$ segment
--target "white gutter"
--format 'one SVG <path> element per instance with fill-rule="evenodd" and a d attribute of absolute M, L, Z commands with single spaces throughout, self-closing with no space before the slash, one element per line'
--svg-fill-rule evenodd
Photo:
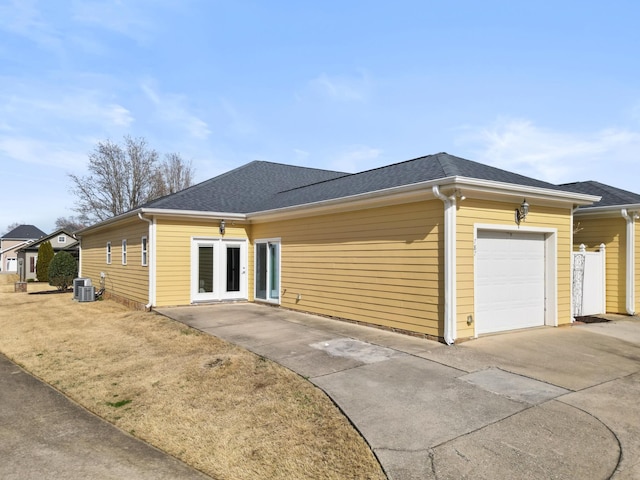
<path fill-rule="evenodd" d="M 629 212 L 625 207 L 621 211 L 622 216 L 626 221 L 626 245 L 627 249 L 626 254 L 626 310 L 629 315 L 635 315 L 635 220 L 639 218 L 638 212 Z"/>
<path fill-rule="evenodd" d="M 443 201 L 444 205 L 444 284 L 444 340 L 449 345 L 454 343 L 457 335 L 456 328 L 456 236 L 456 201 L 455 196 L 447 197 L 441 193 L 438 185 L 434 185 L 432 189 L 434 196 Z"/>
<path fill-rule="evenodd" d="M 142 214 L 148 214 L 154 216 L 162 215 L 163 216 L 178 216 L 182 218 L 215 219 L 222 219 L 242 221 L 247 221 L 247 214 L 223 212 L 199 211 L 168 209 L 156 209 L 138 208 L 138 209 L 113 217 L 77 231 L 76 236 L 82 236 L 85 232 L 105 227 L 121 220 Z"/>
<path fill-rule="evenodd" d="M 246 216 L 247 220 L 267 221 L 285 214 L 289 215 L 299 212 L 307 212 L 313 209 L 320 211 L 325 208 L 337 205 L 343 206 L 347 203 L 365 202 L 380 199 L 387 199 L 394 195 L 399 196 L 423 193 L 434 186 L 440 187 L 445 185 L 455 188 L 464 188 L 466 197 L 467 192 L 478 192 L 489 193 L 494 200 L 498 194 L 507 197 L 523 197 L 539 199 L 555 202 L 570 203 L 577 205 L 588 205 L 598 201 L 602 197 L 567 191 L 528 186 L 456 176 L 442 178 L 398 186 L 358 194 L 343 196 L 335 198 L 248 213 Z"/>
<path fill-rule="evenodd" d="M 155 267 L 156 263 L 155 259 L 156 255 L 155 240 L 155 216 L 151 220 L 144 217 L 143 216 L 142 212 L 138 212 L 138 217 L 149 224 L 148 231 L 147 251 L 148 277 L 149 275 L 148 282 L 149 286 L 148 291 L 148 297 L 149 303 L 145 306 L 148 311 L 155 305 L 155 297 L 156 287 L 155 289 L 156 280 L 155 275 L 156 271 Z"/>
<path fill-rule="evenodd" d="M 590 207 L 584 206 L 580 208 L 576 213 L 580 216 L 595 215 L 599 214 L 612 213 L 616 213 L 620 211 L 620 209 L 628 210 L 626 211 L 640 209 L 640 204 L 636 203 L 637 204 L 622 204 L 606 206 L 596 207 Z"/>

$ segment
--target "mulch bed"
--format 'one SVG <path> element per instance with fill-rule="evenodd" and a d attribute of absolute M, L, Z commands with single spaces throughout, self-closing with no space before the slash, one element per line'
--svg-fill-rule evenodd
<path fill-rule="evenodd" d="M 579 317 L 575 317 L 576 322 L 587 323 L 605 323 L 611 321 L 609 320 L 601 317 L 593 316 L 581 316 Z"/>
<path fill-rule="evenodd" d="M 35 292 L 29 292 L 29 295 L 34 295 L 53 294 L 62 294 L 69 293 L 73 291 L 72 289 L 63 290 L 59 290 L 55 289 L 57 290 L 51 290 Z"/>

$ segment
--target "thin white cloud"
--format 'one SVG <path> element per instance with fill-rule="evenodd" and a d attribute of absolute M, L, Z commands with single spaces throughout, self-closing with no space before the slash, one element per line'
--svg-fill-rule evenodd
<path fill-rule="evenodd" d="M 200 139 L 206 139 L 211 133 L 208 124 L 203 120 L 189 111 L 188 104 L 188 100 L 185 95 L 160 93 L 154 86 L 151 80 L 141 82 L 140 87 L 144 94 L 154 105 L 160 119 L 181 129 L 185 129 L 192 137 Z"/>
<path fill-rule="evenodd" d="M 0 5 L 0 29 L 22 36 L 29 39 L 43 48 L 50 50 L 59 52 L 62 44 L 60 31 L 58 31 L 47 21 L 34 0 L 12 0 L 8 4 Z"/>
<path fill-rule="evenodd" d="M 560 132 L 537 126 L 527 119 L 501 119 L 488 126 L 478 127 L 465 127 L 457 142 L 472 151 L 472 159 L 553 183 L 573 181 L 581 178 L 592 177 L 606 170 L 606 165 L 613 169 L 622 168 L 635 162 L 640 151 L 640 132 L 622 128 L 607 128 L 588 133 Z"/>
<path fill-rule="evenodd" d="M 293 151 L 295 155 L 298 160 L 303 160 L 309 157 L 310 155 L 311 154 L 307 151 L 300 149 L 294 148 Z"/>
<path fill-rule="evenodd" d="M 340 153 L 332 157 L 329 163 L 328 168 L 340 171 L 344 171 L 354 173 L 370 169 L 379 166 L 377 161 L 382 154 L 382 150 L 364 145 L 355 145 L 347 148 Z"/>
<path fill-rule="evenodd" d="M 150 20 L 150 11 L 158 5 L 149 4 L 145 6 L 135 2 L 115 0 L 106 0 L 98 1 L 78 0 L 73 2 L 71 9 L 71 18 L 76 22 L 82 24 L 88 24 L 94 27 L 112 31 L 135 40 L 141 43 L 146 42 L 150 39 L 154 29 L 154 25 Z"/>
<path fill-rule="evenodd" d="M 229 120 L 227 124 L 229 132 L 235 136 L 245 137 L 253 134 L 256 130 L 255 126 L 248 116 L 240 112 L 237 107 L 228 100 L 224 98 L 220 99 L 220 103 Z"/>
<path fill-rule="evenodd" d="M 103 98 L 103 94 L 97 91 L 79 89 L 64 91 L 42 91 L 38 85 L 33 85 L 21 92 L 5 95 L 0 94 L 0 112 L 3 116 L 5 125 L 12 128 L 16 128 L 23 124 L 33 129 L 35 125 L 59 125 L 61 121 L 74 122 L 84 125 L 95 124 L 102 128 L 111 126 L 120 127 L 129 127 L 134 120 L 132 113 L 125 107 L 117 103 L 110 102 Z"/>
<path fill-rule="evenodd" d="M 0 136 L 0 154 L 11 160 L 32 164 L 52 166 L 67 170 L 75 170 L 84 167 L 87 161 L 87 155 L 86 151 L 75 151 L 70 149 L 64 145 L 53 141 L 47 141 L 29 137 L 4 136 Z"/>
<path fill-rule="evenodd" d="M 372 83 L 367 73 L 363 71 L 359 75 L 353 76 L 330 76 L 325 73 L 323 73 L 309 82 L 310 89 L 314 92 L 335 101 L 346 102 L 363 102 L 367 100 L 371 93 Z"/>

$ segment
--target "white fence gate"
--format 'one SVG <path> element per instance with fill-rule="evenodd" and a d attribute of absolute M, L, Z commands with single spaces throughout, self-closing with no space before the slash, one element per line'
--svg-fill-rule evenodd
<path fill-rule="evenodd" d="M 579 252 L 572 252 L 573 260 L 573 316 L 576 317 L 606 313 L 605 258 L 606 258 L 605 245 L 601 243 L 599 252 L 587 252 L 584 244 L 581 244 Z"/>

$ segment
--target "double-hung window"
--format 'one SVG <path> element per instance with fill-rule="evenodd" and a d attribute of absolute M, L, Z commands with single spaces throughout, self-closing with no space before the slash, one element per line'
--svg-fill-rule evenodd
<path fill-rule="evenodd" d="M 143 266 L 147 266 L 148 264 L 148 246 L 147 237 L 145 236 L 141 238 L 141 265 Z"/>
<path fill-rule="evenodd" d="M 107 242 L 106 247 L 106 262 L 107 264 L 111 264 L 112 260 L 112 246 L 111 242 Z"/>
<path fill-rule="evenodd" d="M 128 240 L 124 239 L 122 241 L 122 265 L 126 265 L 127 263 L 127 241 Z"/>

